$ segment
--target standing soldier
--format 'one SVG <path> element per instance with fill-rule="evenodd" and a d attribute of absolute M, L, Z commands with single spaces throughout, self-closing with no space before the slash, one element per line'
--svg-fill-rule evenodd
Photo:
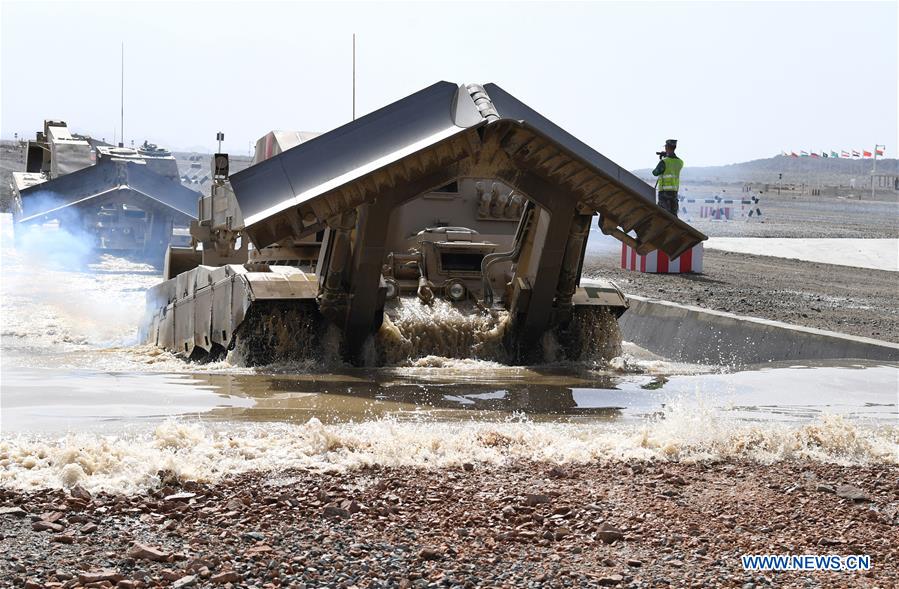
<path fill-rule="evenodd" d="M 659 163 L 651 173 L 658 178 L 657 184 L 658 192 L 658 205 L 677 217 L 679 206 L 678 198 L 679 182 L 679 176 L 685 162 L 676 156 L 675 151 L 677 144 L 677 139 L 668 139 L 665 144 L 665 152 L 656 152 L 659 157 Z"/>

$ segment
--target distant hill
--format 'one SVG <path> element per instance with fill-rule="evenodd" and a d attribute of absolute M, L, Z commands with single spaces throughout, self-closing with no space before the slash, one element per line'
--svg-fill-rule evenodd
<path fill-rule="evenodd" d="M 775 157 L 719 166 L 691 167 L 688 160 L 680 178 L 687 182 L 736 183 L 777 183 L 779 174 L 783 174 L 782 183 L 819 183 L 823 185 L 848 186 L 853 177 L 858 185 L 869 181 L 873 160 L 867 159 L 817 158 L 805 157 L 796 158 L 780 155 Z M 877 159 L 877 173 L 899 174 L 899 159 Z M 635 170 L 635 174 L 651 183 L 655 183 L 651 173 L 651 168 Z"/>

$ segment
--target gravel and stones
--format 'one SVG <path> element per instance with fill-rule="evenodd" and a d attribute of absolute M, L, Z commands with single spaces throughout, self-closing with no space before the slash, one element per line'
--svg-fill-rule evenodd
<path fill-rule="evenodd" d="M 478 464 L 466 469 L 392 469 L 373 467 L 342 473 L 298 472 L 238 475 L 211 486 L 183 480 L 141 495 L 125 496 L 96 492 L 88 499 L 59 490 L 20 492 L 0 488 L 0 584 L 19 587 L 615 587 L 754 587 L 777 586 L 828 587 L 899 587 L 899 467 L 894 465 L 844 466 L 797 461 L 769 464 L 735 461 L 699 463 L 617 462 L 565 466 L 563 471 L 541 462 L 518 462 L 499 467 Z M 874 568 L 868 572 L 762 573 L 743 571 L 739 557 L 746 553 L 871 555 Z M 31 524 L 56 515 L 71 543 L 52 542 L 55 532 L 34 529 Z M 83 533 L 85 523 L 97 526 L 91 533 Z"/>

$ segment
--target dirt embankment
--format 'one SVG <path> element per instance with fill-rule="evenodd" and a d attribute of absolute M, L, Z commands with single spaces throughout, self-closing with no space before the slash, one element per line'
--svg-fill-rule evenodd
<path fill-rule="evenodd" d="M 591 256 L 584 263 L 584 276 L 600 276 L 613 280 L 627 293 L 794 324 L 899 343 L 899 273 L 814 263 L 780 258 L 704 250 L 704 274 L 649 274 L 617 269 L 620 260 L 611 256 Z"/>
<path fill-rule="evenodd" d="M 171 483 L 149 494 L 129 497 L 59 491 L 24 493 L 0 490 L 3 509 L 0 548 L 0 578 L 19 587 L 155 587 L 160 586 L 353 587 L 663 587 L 740 587 L 800 585 L 804 587 L 898 586 L 899 576 L 899 469 L 892 465 L 851 467 L 795 462 L 762 465 L 754 463 L 600 463 L 559 467 L 537 462 L 522 462 L 500 467 L 465 465 L 457 469 L 368 469 L 338 474 L 291 472 L 271 476 L 247 474 L 212 485 Z M 739 556 L 746 553 L 870 555 L 874 567 L 868 572 L 744 572 Z"/>

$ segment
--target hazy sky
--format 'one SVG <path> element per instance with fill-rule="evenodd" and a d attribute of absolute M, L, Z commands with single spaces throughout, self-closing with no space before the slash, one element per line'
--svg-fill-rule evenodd
<path fill-rule="evenodd" d="M 352 32 L 357 33 L 357 114 L 364 114 L 437 81 L 496 83 L 607 156 L 628 168 L 649 167 L 665 138 L 676 137 L 687 165 L 721 164 L 770 156 L 784 149 L 860 149 L 886 143 L 888 157 L 897 157 L 897 2 L 494 3 L 168 3 L 4 2 L 0 6 L 1 131 L 3 138 L 33 134 L 46 118 L 63 118 L 75 130 L 111 140 L 119 121 L 120 41 L 125 41 L 125 140 L 148 140 L 177 149 L 214 148 L 216 130 L 225 131 L 227 151 L 246 154 L 249 144 L 271 129 L 330 130 L 351 119 Z"/>

